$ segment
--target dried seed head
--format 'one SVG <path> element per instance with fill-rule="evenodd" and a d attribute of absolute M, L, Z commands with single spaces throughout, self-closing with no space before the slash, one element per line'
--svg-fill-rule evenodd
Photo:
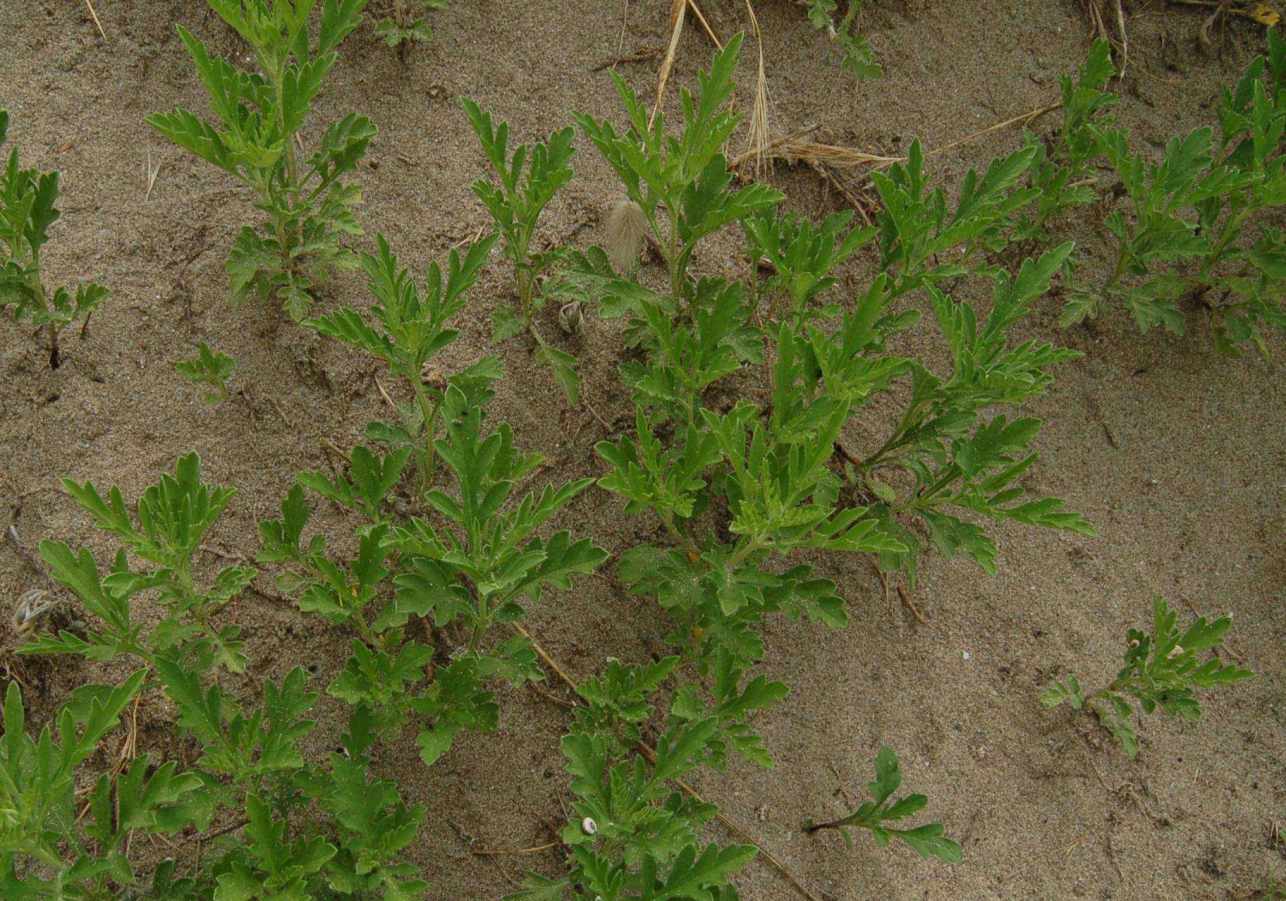
<path fill-rule="evenodd" d="M 581 824 L 583 832 L 587 835 L 594 835 L 597 833 L 598 829 L 596 822 L 590 817 L 585 817 Z"/>
<path fill-rule="evenodd" d="M 627 272 L 637 264 L 642 248 L 648 224 L 645 215 L 637 203 L 627 199 L 623 199 L 614 204 L 607 217 L 607 251 L 612 264 L 618 271 Z"/>
<path fill-rule="evenodd" d="M 572 301 L 565 304 L 559 309 L 558 320 L 560 326 L 564 332 L 570 335 L 578 335 L 582 333 L 584 321 L 582 303 L 578 301 Z"/>
<path fill-rule="evenodd" d="M 445 375 L 441 369 L 437 366 L 426 362 L 422 368 L 420 376 L 423 385 L 440 390 L 445 390 L 447 383 Z"/>
<path fill-rule="evenodd" d="M 24 636 L 34 631 L 39 620 L 48 614 L 55 605 L 55 601 L 49 599 L 47 590 L 39 589 L 30 589 L 20 596 L 15 605 L 12 618 L 12 625 L 14 629 L 20 636 Z"/>

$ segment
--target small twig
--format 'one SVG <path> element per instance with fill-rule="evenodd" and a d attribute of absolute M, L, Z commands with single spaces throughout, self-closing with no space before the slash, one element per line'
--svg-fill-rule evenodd
<path fill-rule="evenodd" d="M 145 203 L 149 200 L 158 177 L 162 162 L 158 159 L 155 165 L 153 165 L 150 147 L 147 150 L 147 157 L 145 165 L 146 184 Z"/>
<path fill-rule="evenodd" d="M 714 44 L 717 50 L 722 51 L 724 48 L 722 43 L 709 24 L 694 0 L 687 0 L 688 5 L 691 9 L 708 36 Z"/>
<path fill-rule="evenodd" d="M 664 48 L 659 46 L 646 46 L 623 55 L 619 54 L 613 58 L 593 65 L 589 71 L 598 72 L 608 68 L 614 68 L 620 64 L 646 61 L 661 56 L 664 52 Z"/>
<path fill-rule="evenodd" d="M 896 585 L 896 591 L 903 604 L 908 608 L 919 622 L 924 625 L 928 625 L 928 621 L 921 613 L 912 602 L 901 584 Z"/>
<path fill-rule="evenodd" d="M 199 834 L 188 837 L 186 841 L 188 844 L 194 841 L 203 842 L 208 841 L 237 830 L 246 826 L 249 822 L 249 818 L 243 818 L 226 826 L 205 834 Z"/>

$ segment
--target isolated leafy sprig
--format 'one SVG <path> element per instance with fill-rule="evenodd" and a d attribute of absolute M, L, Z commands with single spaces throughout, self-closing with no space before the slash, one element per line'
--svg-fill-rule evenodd
<path fill-rule="evenodd" d="M 1234 665 L 1225 665 L 1216 656 L 1200 661 L 1199 654 L 1204 651 L 1217 651 L 1231 625 L 1231 618 L 1225 617 L 1209 622 L 1201 616 L 1183 632 L 1179 632 L 1177 615 L 1161 597 L 1155 600 L 1152 635 L 1133 629 L 1128 631 L 1124 665 L 1110 684 L 1090 695 L 1085 695 L 1075 674 L 1051 683 L 1041 695 L 1041 703 L 1048 708 L 1067 703 L 1077 710 L 1093 711 L 1099 720 L 1118 741 L 1129 758 L 1138 755 L 1138 737 L 1132 723 L 1135 713 L 1131 701 L 1138 704 L 1140 713 L 1152 713 L 1159 708 L 1163 713 L 1194 721 L 1201 717 L 1201 705 L 1194 692 L 1250 678 L 1254 673 Z"/>
<path fill-rule="evenodd" d="M 804 832 L 811 833 L 826 829 L 837 829 L 851 848 L 850 828 L 868 829 L 879 845 L 885 846 L 894 838 L 907 845 L 923 858 L 936 858 L 953 864 L 963 859 L 960 845 L 946 836 L 943 825 L 935 822 L 908 829 L 894 828 L 890 823 L 912 816 L 927 806 L 927 797 L 915 793 L 892 801 L 893 795 L 901 785 L 902 776 L 897 756 L 889 746 L 883 746 L 876 757 L 876 779 L 867 786 L 872 798 L 856 810 L 839 819 L 822 823 L 806 822 Z"/>
<path fill-rule="evenodd" d="M 87 327 L 90 315 L 109 294 L 108 288 L 93 282 L 53 289 L 45 284 L 41 258 L 42 249 L 49 239 L 49 229 L 62 215 L 56 206 L 59 194 L 59 173 L 20 168 L 18 147 L 13 147 L 0 175 L 0 310 L 13 305 L 16 316 L 46 330 L 49 368 L 57 369 L 61 362 L 60 334 L 74 322 L 80 319 Z M 6 142 L 10 113 L 0 108 L 0 147 Z"/>

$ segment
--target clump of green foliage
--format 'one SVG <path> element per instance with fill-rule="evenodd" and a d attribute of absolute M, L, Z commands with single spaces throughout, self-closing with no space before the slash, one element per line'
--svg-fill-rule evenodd
<path fill-rule="evenodd" d="M 235 359 L 216 350 L 212 350 L 206 342 L 199 342 L 196 356 L 175 362 L 175 370 L 185 379 L 195 385 L 206 387 L 202 399 L 209 404 L 217 404 L 227 400 L 230 395 L 228 383 L 236 367 Z"/>
<path fill-rule="evenodd" d="M 1286 153 L 1282 153 L 1286 123 L 1286 40 L 1269 28 L 1267 56 L 1254 59 L 1234 88 L 1224 92 L 1219 109 L 1219 130 L 1207 126 L 1169 140 L 1159 163 L 1131 148 L 1129 135 L 1100 114 L 1116 100 L 1102 89 L 1114 72 L 1105 43 L 1096 44 L 1078 80 L 1063 79 L 1064 123 L 1056 152 L 1043 159 L 1035 184 L 1043 191 L 1035 217 L 1019 226 L 1018 236 L 1044 236 L 1044 225 L 1054 213 L 1099 196 L 1091 186 L 1090 164 L 1104 159 L 1119 182 L 1110 196 L 1101 197 L 1111 258 L 1108 274 L 1098 285 L 1075 282 L 1060 320 L 1066 326 L 1099 316 L 1109 305 L 1124 305 L 1142 331 L 1159 325 L 1179 335 L 1187 328 L 1181 301 L 1198 301 L 1211 316 L 1216 348 L 1231 354 L 1248 341 L 1266 354 L 1263 326 L 1286 328 L 1286 242 L 1269 214 L 1286 202 Z M 1116 196 L 1126 201 L 1115 207 Z"/>
<path fill-rule="evenodd" d="M 385 14 L 376 25 L 376 33 L 388 46 L 396 48 L 400 57 L 404 59 L 407 47 L 413 43 L 428 44 L 432 39 L 432 30 L 423 15 L 428 12 L 447 9 L 447 0 L 390 0 L 384 9 Z"/>
<path fill-rule="evenodd" d="M 550 368 L 572 404 L 579 401 L 579 381 L 575 357 L 551 345 L 538 330 L 533 316 L 545 304 L 539 282 L 561 255 L 556 251 L 537 252 L 533 245 L 540 215 L 557 192 L 574 176 L 569 162 L 574 154 L 572 128 L 560 129 L 530 148 L 522 143 L 509 152 L 507 122 L 494 123 L 490 114 L 465 97 L 460 102 L 499 182 L 484 177 L 473 183 L 473 190 L 489 211 L 502 237 L 504 254 L 513 265 L 518 310 L 503 305 L 495 311 L 493 337 L 501 341 L 525 331 L 536 341 L 539 355 Z"/>
<path fill-rule="evenodd" d="M 144 492 L 132 514 L 115 487 L 105 497 L 90 483 L 63 483 L 99 527 L 124 545 L 104 577 L 87 549 L 74 553 L 62 542 L 44 541 L 39 548 L 53 578 L 74 594 L 93 621 L 79 633 L 39 634 L 18 650 L 25 654 L 76 654 L 99 662 L 129 656 L 146 664 L 119 687 L 82 686 L 58 715 L 58 742 L 47 727 L 35 743 L 25 735 L 22 702 L 15 683 L 7 690 L 4 737 L 0 742 L 0 880 L 12 890 L 39 888 L 61 897 L 111 898 L 146 889 L 130 858 L 131 834 L 162 834 L 190 826 L 203 831 L 220 817 L 246 815 L 211 838 L 200 870 L 177 879 L 174 861 L 162 862 L 152 873 L 151 896 L 171 898 L 315 897 L 327 891 L 350 897 L 373 892 L 402 897 L 423 893 L 424 885 L 398 857 L 413 839 L 425 810 L 402 805 L 393 784 L 369 775 L 371 731 L 368 721 L 355 714 L 343 742 L 346 755 L 333 755 L 327 767 L 305 762 L 300 744 L 315 726 L 306 716 L 318 700 L 300 666 L 279 682 L 266 682 L 260 699 L 244 702 L 219 684 L 218 671 L 245 672 L 247 661 L 238 627 L 215 622 L 257 575 L 250 565 L 227 566 L 202 584 L 194 560 L 203 540 L 236 492 L 201 482 L 199 459 L 193 454 L 181 458 L 175 471 Z M 198 742 L 203 752 L 191 771 L 179 773 L 173 762 L 155 768 L 142 756 L 119 773 L 100 777 L 89 801 L 94 820 L 80 830 L 74 812 L 75 773 L 140 692 L 159 688 L 175 707 L 178 731 Z M 162 617 L 137 616 L 136 605 L 154 598 Z M 136 568 L 129 554 L 147 564 Z"/>
<path fill-rule="evenodd" d="M 423 290 L 418 289 L 408 269 L 402 266 L 383 236 L 379 235 L 376 254 L 364 254 L 360 260 L 377 303 L 370 308 L 370 318 L 348 306 L 323 317 L 307 320 L 305 324 L 319 333 L 358 348 L 380 360 L 411 393 L 412 402 L 398 407 L 398 422 L 374 422 L 367 427 L 367 437 L 403 455 L 415 455 L 419 490 L 427 490 L 433 480 L 441 409 L 449 387 L 456 386 L 472 404 L 481 405 L 492 396 L 491 385 L 503 375 L 499 359 L 489 355 L 449 377 L 434 366 L 433 359 L 459 336 L 449 324 L 463 308 L 497 238 L 493 234 L 471 245 L 463 256 L 453 249 L 449 257 L 445 274 L 436 260 L 428 267 Z"/>
<path fill-rule="evenodd" d="M 927 806 L 927 798 L 920 794 L 911 794 L 895 800 L 890 800 L 901 784 L 902 776 L 897 756 L 891 747 L 883 746 L 876 757 L 876 779 L 867 786 L 872 798 L 847 815 L 832 821 L 820 823 L 806 822 L 803 830 L 809 834 L 826 829 L 839 830 L 847 845 L 851 846 L 850 828 L 868 829 L 880 845 L 887 845 L 893 837 L 906 844 L 923 858 L 935 858 L 948 862 L 958 862 L 963 858 L 959 844 L 945 836 L 943 824 L 934 822 L 907 829 L 895 828 L 887 824 L 913 815 Z"/>
<path fill-rule="evenodd" d="M 536 601 L 550 588 L 569 588 L 572 577 L 593 571 L 607 556 L 599 548 L 562 530 L 543 540 L 533 533 L 593 482 L 587 478 L 515 497 L 515 488 L 540 465 L 540 456 L 516 451 L 508 425 L 484 430 L 482 409 L 452 384 L 444 396 L 445 436 L 436 441 L 436 451 L 453 475 L 455 491 L 425 486 L 417 498 L 424 514 L 405 519 L 393 511 L 390 498 L 410 454 L 409 448 L 379 456 L 360 446 L 354 449 L 347 475 L 305 472 L 282 504 L 282 518 L 261 523 L 261 562 L 287 564 L 281 585 L 299 598 L 299 609 L 354 631 L 353 654 L 328 692 L 362 710 L 379 738 L 395 738 L 413 719 L 422 724 L 417 736 L 423 759 L 430 764 L 447 751 L 461 729 L 494 730 L 499 710 L 487 686 L 496 677 L 516 685 L 543 678 L 530 643 L 520 635 L 495 643 L 494 629 L 522 618 L 525 600 Z M 302 538 L 310 513 L 303 487 L 362 517 L 356 559 L 345 561 L 328 552 L 323 535 Z M 440 648 L 414 640 L 408 630 L 410 620 L 432 622 Z"/>
<path fill-rule="evenodd" d="M 754 846 L 702 844 L 702 827 L 715 816 L 716 809 L 678 790 L 676 782 L 718 757 L 721 716 L 703 713 L 695 717 L 679 713 L 677 701 L 654 751 L 642 742 L 642 728 L 653 716 L 654 696 L 674 672 L 681 659 L 673 655 L 641 666 L 610 660 L 602 674 L 577 686 L 584 705 L 577 709 L 574 724 L 561 743 L 571 781 L 574 817 L 559 835 L 570 851 L 567 875 L 559 880 L 530 875 L 523 890 L 508 899 L 562 899 L 570 889 L 601 897 L 734 898 L 735 892 L 728 880 L 756 856 Z M 749 703 L 738 714 L 725 710 L 727 720 L 749 712 L 755 705 Z"/>
<path fill-rule="evenodd" d="M 257 206 L 268 218 L 263 227 L 243 227 L 235 241 L 227 265 L 234 299 L 241 300 L 253 293 L 277 299 L 294 319 L 302 320 L 311 306 L 318 281 L 335 268 L 354 266 L 356 259 L 343 240 L 363 233 L 352 211 L 361 198 L 360 187 L 343 179 L 355 170 L 377 129 L 366 117 L 350 114 L 328 126 L 311 155 L 304 156 L 303 132 L 313 102 L 338 58 L 336 48 L 358 25 L 367 0 L 322 0 L 320 19 L 313 25 L 314 0 L 208 0 L 211 7 L 253 50 L 258 72 L 247 72 L 208 52 L 204 43 L 180 25 L 177 30 L 210 97 L 217 126 L 184 109 L 148 116 L 148 122 L 176 144 L 237 178 L 254 191 Z"/>
<path fill-rule="evenodd" d="M 808 19 L 814 29 L 825 32 L 840 50 L 842 67 L 858 79 L 874 79 L 882 76 L 882 70 L 867 39 L 857 31 L 857 19 L 861 11 L 863 0 L 846 0 L 846 9 L 842 16 L 838 15 L 838 0 L 806 0 Z"/>
<path fill-rule="evenodd" d="M 49 364 L 53 370 L 61 364 L 60 333 L 78 319 L 87 326 L 91 314 L 109 294 L 108 289 L 94 282 L 82 283 L 73 289 L 66 287 L 51 289 L 45 283 L 40 252 L 49 239 L 48 229 L 61 215 L 56 205 L 59 193 L 59 173 L 20 168 L 19 150 L 14 146 L 0 175 L 0 310 L 13 305 L 17 319 L 25 319 L 46 332 Z M 10 117 L 6 110 L 0 109 L 0 147 L 6 142 Z"/>
<path fill-rule="evenodd" d="M 1107 686 L 1087 696 L 1075 675 L 1051 683 L 1040 696 L 1043 706 L 1050 708 L 1067 703 L 1077 710 L 1092 711 L 1103 725 L 1117 739 L 1128 756 L 1135 757 L 1138 751 L 1138 738 L 1131 721 L 1135 714 L 1131 701 L 1136 702 L 1142 713 L 1152 713 L 1159 708 L 1163 713 L 1194 721 L 1200 718 L 1201 707 L 1194 690 L 1212 688 L 1249 678 L 1253 673 L 1238 666 L 1224 664 L 1215 656 L 1201 662 L 1198 655 L 1205 651 L 1217 651 L 1231 623 L 1229 616 L 1208 622 L 1201 616 L 1183 632 L 1178 631 L 1178 617 L 1161 598 L 1156 598 L 1152 635 L 1133 629 L 1128 631 L 1124 666 Z"/>

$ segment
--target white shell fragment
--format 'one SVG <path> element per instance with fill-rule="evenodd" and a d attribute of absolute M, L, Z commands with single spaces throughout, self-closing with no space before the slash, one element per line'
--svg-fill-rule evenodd
<path fill-rule="evenodd" d="M 581 826 L 584 833 L 588 835 L 595 835 L 599 829 L 594 819 L 586 816 L 582 821 Z"/>

